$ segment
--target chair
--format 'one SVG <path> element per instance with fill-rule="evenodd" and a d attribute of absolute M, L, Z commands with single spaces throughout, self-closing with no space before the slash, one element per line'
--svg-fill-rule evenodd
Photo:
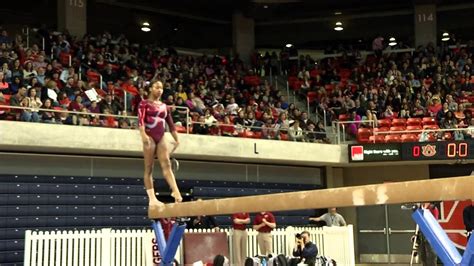
<path fill-rule="evenodd" d="M 410 125 L 406 127 L 406 130 L 409 131 L 414 131 L 421 130 L 424 128 L 420 125 L 422 124 L 418 125 Z"/>
<path fill-rule="evenodd" d="M 420 118 L 408 118 L 406 122 L 407 126 L 421 126 L 422 124 L 422 119 Z"/>
<path fill-rule="evenodd" d="M 374 128 L 373 131 L 374 133 L 383 132 L 388 132 L 386 133 L 382 133 L 378 135 L 384 135 L 388 134 L 388 133 L 390 130 L 390 128 L 386 127 L 381 127 L 377 128 Z"/>
<path fill-rule="evenodd" d="M 366 128 L 359 128 L 357 134 L 357 141 L 360 143 L 369 143 L 369 139 L 372 134 L 372 131 L 370 129 Z"/>
<path fill-rule="evenodd" d="M 347 121 L 349 117 L 348 114 L 341 114 L 338 116 L 338 120 L 341 121 Z"/>
<path fill-rule="evenodd" d="M 423 125 L 436 125 L 437 123 L 435 119 L 436 118 L 430 117 L 423 117 L 422 122 Z"/>
<path fill-rule="evenodd" d="M 406 128 L 401 126 L 392 126 L 391 128 L 390 126 L 390 131 L 405 131 Z"/>
<path fill-rule="evenodd" d="M 396 134 L 392 135 L 386 135 L 385 138 L 385 142 L 388 143 L 397 143 L 401 142 L 401 138 L 400 135 Z"/>
<path fill-rule="evenodd" d="M 438 130 L 439 128 L 440 127 L 436 124 L 430 124 L 426 125 L 423 125 L 423 129 L 426 130 Z"/>
<path fill-rule="evenodd" d="M 390 119 L 381 119 L 377 121 L 377 127 L 382 128 L 380 127 L 385 127 L 389 128 L 391 126 L 391 122 Z"/>
<path fill-rule="evenodd" d="M 405 127 L 406 125 L 406 121 L 407 123 L 406 119 L 402 118 L 396 118 L 392 120 L 392 126 Z"/>
<path fill-rule="evenodd" d="M 401 137 L 401 142 L 418 142 L 418 138 L 416 134 L 403 134 Z"/>
<path fill-rule="evenodd" d="M 376 135 L 374 136 L 370 136 L 369 138 L 369 142 L 372 143 L 384 143 L 385 141 L 385 136 L 383 135 Z"/>

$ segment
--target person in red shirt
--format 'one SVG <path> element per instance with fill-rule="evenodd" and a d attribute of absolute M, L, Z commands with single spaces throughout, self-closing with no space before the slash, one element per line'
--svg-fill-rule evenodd
<path fill-rule="evenodd" d="M 246 230 L 247 224 L 250 224 L 250 218 L 248 213 L 244 212 L 245 213 L 237 213 L 232 215 L 233 231 L 233 243 L 234 265 L 243 265 L 245 260 L 247 256 L 246 252 L 247 250 L 247 232 Z"/>
<path fill-rule="evenodd" d="M 257 240 L 261 254 L 261 255 L 266 256 L 271 254 L 272 244 L 272 237 L 271 232 L 276 226 L 275 218 L 272 213 L 268 212 L 261 212 L 256 215 L 253 226 L 254 230 L 258 231 Z"/>

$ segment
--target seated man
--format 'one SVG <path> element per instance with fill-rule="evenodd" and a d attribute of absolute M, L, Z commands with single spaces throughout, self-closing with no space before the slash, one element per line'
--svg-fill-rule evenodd
<path fill-rule="evenodd" d="M 293 255 L 295 258 L 291 261 L 290 265 L 296 264 L 301 262 L 307 265 L 315 265 L 316 259 L 318 252 L 316 245 L 310 241 L 310 234 L 308 231 L 304 231 L 300 234 L 296 234 L 296 241 L 295 246 L 293 250 Z"/>

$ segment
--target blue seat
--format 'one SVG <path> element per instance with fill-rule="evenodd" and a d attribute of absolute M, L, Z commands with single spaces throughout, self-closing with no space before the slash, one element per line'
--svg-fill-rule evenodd
<path fill-rule="evenodd" d="M 23 250 L 24 248 L 24 239 L 11 239 L 7 240 L 0 240 L 0 250 L 3 251 L 14 251 Z"/>
<path fill-rule="evenodd" d="M 10 263 L 14 265 L 23 265 L 24 254 L 23 250 L 18 250 L 16 251 L 3 251 L 5 252 L 0 251 L 0 262 L 2 266 L 7 265 L 7 263 Z"/>

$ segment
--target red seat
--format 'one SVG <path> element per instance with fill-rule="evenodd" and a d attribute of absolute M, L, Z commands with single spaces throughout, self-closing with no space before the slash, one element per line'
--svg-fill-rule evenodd
<path fill-rule="evenodd" d="M 392 126 L 390 129 L 390 131 L 405 131 L 406 129 L 405 127 L 401 126 Z"/>
<path fill-rule="evenodd" d="M 308 92 L 307 97 L 308 104 L 309 103 L 311 104 L 312 103 L 316 100 L 317 96 L 317 92 L 312 91 Z"/>
<path fill-rule="evenodd" d="M 366 128 L 359 128 L 357 134 L 357 141 L 360 143 L 368 143 L 369 141 L 370 136 L 372 135 L 372 131 L 370 129 Z"/>
<path fill-rule="evenodd" d="M 386 133 L 382 133 L 382 135 L 387 134 L 389 134 L 387 133 L 391 130 L 387 127 L 381 127 L 377 128 L 374 128 L 373 130 L 374 134 L 376 132 L 388 132 Z"/>
<path fill-rule="evenodd" d="M 338 118 L 339 121 L 347 121 L 349 117 L 347 114 L 340 114 Z"/>
<path fill-rule="evenodd" d="M 288 141 L 289 140 L 288 135 L 289 134 L 280 133 L 280 138 L 281 140 Z"/>
<path fill-rule="evenodd" d="M 372 143 L 384 143 L 385 141 L 385 136 L 383 135 L 376 135 L 374 136 L 370 136 L 369 138 L 369 142 Z"/>
<path fill-rule="evenodd" d="M 453 138 L 452 134 L 449 132 L 444 132 L 443 135 L 443 139 L 446 140 L 452 140 Z"/>
<path fill-rule="evenodd" d="M 422 119 L 420 118 L 408 118 L 407 121 L 407 126 L 421 126 L 422 124 Z"/>
<path fill-rule="evenodd" d="M 406 125 L 406 119 L 402 118 L 396 118 L 392 120 L 392 126 L 405 127 Z"/>
<path fill-rule="evenodd" d="M 418 142 L 418 136 L 415 134 L 403 134 L 401 137 L 401 142 Z"/>
<path fill-rule="evenodd" d="M 391 125 L 391 120 L 389 119 L 381 119 L 377 121 L 377 127 L 382 128 L 380 127 L 385 127 L 389 128 Z"/>
<path fill-rule="evenodd" d="M 401 138 L 400 135 L 396 134 L 392 135 L 386 135 L 385 138 L 385 142 L 388 143 L 396 143 L 401 142 Z"/>
<path fill-rule="evenodd" d="M 421 130 L 423 129 L 421 125 L 421 124 L 419 125 L 410 125 L 406 127 L 407 132 L 408 131 L 412 131 Z"/>
<path fill-rule="evenodd" d="M 259 131 L 256 132 L 255 131 L 252 138 L 259 139 L 263 138 L 262 137 L 262 133 Z"/>
<path fill-rule="evenodd" d="M 243 136 L 246 138 L 253 138 L 254 136 L 254 132 L 249 130 L 245 130 Z"/>
<path fill-rule="evenodd" d="M 423 125 L 423 129 L 427 130 L 425 129 L 438 130 L 439 128 L 440 127 L 436 124 L 430 124 L 426 125 Z"/>
<path fill-rule="evenodd" d="M 177 132 L 180 133 L 187 133 L 186 127 L 182 126 L 175 126 Z"/>
<path fill-rule="evenodd" d="M 437 124 L 436 120 L 434 119 L 436 118 L 430 117 L 423 117 L 422 122 L 423 125 L 433 125 Z"/>

